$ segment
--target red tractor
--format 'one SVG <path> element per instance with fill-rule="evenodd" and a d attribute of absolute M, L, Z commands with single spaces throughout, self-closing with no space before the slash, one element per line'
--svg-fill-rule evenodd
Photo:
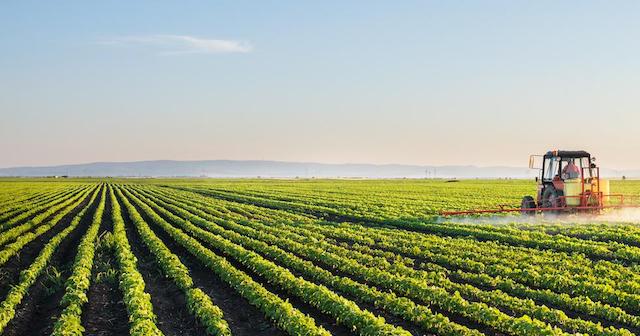
<path fill-rule="evenodd" d="M 540 170 L 540 175 L 536 178 L 538 190 L 536 200 L 531 196 L 526 196 L 522 199 L 521 211 L 526 214 L 534 214 L 537 210 L 554 212 L 567 211 L 598 211 L 606 206 L 612 195 L 609 194 L 609 181 L 600 178 L 599 168 L 595 165 L 595 160 L 587 151 L 567 151 L 553 150 L 541 156 L 532 155 L 530 159 L 529 168 Z M 542 159 L 540 167 L 535 163 L 540 163 L 539 157 Z"/>

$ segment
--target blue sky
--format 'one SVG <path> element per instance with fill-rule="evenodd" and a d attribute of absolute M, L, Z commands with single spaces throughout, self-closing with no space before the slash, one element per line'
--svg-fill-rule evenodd
<path fill-rule="evenodd" d="M 640 168 L 640 158 L 627 154 L 640 151 L 640 44 L 640 1 L 412 1 L 234 2 L 158 1 L 59 2 L 6 1 L 0 4 L 0 167 L 107 161 L 162 159 L 265 159 L 299 161 L 431 164 L 526 165 L 528 155 L 557 147 L 589 149 L 609 168 Z"/>

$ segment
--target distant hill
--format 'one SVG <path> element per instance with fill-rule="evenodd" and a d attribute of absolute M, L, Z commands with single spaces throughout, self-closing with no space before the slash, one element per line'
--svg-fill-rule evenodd
<path fill-rule="evenodd" d="M 0 168 L 0 176 L 22 176 L 26 177 L 59 176 L 84 177 L 88 176 L 101 177 L 107 176 L 120 177 L 255 177 L 287 178 L 298 177 L 305 178 L 310 177 L 333 178 L 339 177 L 350 178 L 423 178 L 427 177 L 446 178 L 532 178 L 536 176 L 536 171 L 527 168 L 509 167 L 444 166 L 425 166 L 390 164 L 386 165 L 366 164 L 333 164 L 269 161 L 214 160 L 198 161 L 180 161 L 158 160 L 156 161 L 122 162 L 107 162 L 41 167 L 26 167 Z M 603 171 L 603 175 L 612 176 L 640 176 L 639 172 Z"/>

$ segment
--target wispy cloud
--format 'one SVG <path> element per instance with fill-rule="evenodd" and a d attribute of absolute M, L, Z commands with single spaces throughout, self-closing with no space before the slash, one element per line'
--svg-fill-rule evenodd
<path fill-rule="evenodd" d="M 155 49 L 162 54 L 211 54 L 234 53 L 246 53 L 252 51 L 253 47 L 248 42 L 233 40 L 209 39 L 185 35 L 170 35 L 157 34 L 153 35 L 138 35 L 122 36 L 104 39 L 97 42 L 104 45 L 137 46 L 142 46 Z"/>

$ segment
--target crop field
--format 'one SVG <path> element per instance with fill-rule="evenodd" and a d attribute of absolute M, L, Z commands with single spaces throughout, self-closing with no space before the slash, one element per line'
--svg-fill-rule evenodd
<path fill-rule="evenodd" d="M 0 179 L 0 335 L 12 335 L 479 335 L 640 335 L 640 226 L 626 221 L 608 222 L 544 217 L 525 221 L 516 216 L 463 219 L 438 217 L 439 211 L 491 208 L 504 204 L 518 204 L 523 195 L 535 193 L 534 181 L 509 180 L 448 182 L 437 180 L 305 180 L 113 179 Z M 612 181 L 612 191 L 640 195 L 639 181 Z"/>

